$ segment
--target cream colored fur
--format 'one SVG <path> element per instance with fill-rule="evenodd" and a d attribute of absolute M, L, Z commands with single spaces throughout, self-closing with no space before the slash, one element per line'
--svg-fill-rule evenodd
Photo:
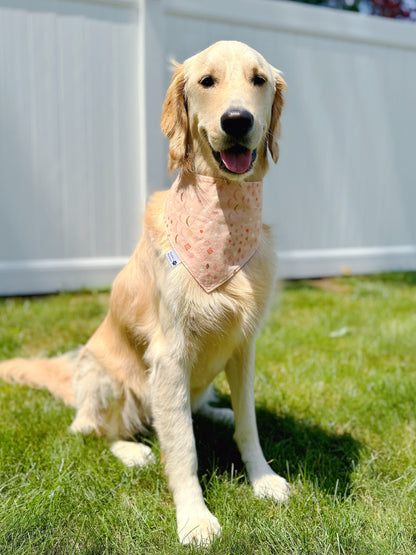
<path fill-rule="evenodd" d="M 271 470 L 261 451 L 256 424 L 254 400 L 255 341 L 274 286 L 274 252 L 270 230 L 263 225 L 258 250 L 249 262 L 230 280 L 210 294 L 205 293 L 181 264 L 173 270 L 164 256 L 170 249 L 162 220 L 165 192 L 153 194 L 146 211 L 144 233 L 130 260 L 113 283 L 109 311 L 104 321 L 72 363 L 70 356 L 50 361 L 10 361 L 0 365 L 0 376 L 9 380 L 47 388 L 77 409 L 71 428 L 72 432 L 95 433 L 109 437 L 112 442 L 111 451 L 127 465 L 143 465 L 154 460 L 149 447 L 128 440 L 153 425 L 159 438 L 169 485 L 176 505 L 178 534 L 182 543 L 206 544 L 221 532 L 220 524 L 205 504 L 197 476 L 197 457 L 192 425 L 192 411 L 199 411 L 210 417 L 231 423 L 235 420 L 235 438 L 256 495 L 286 501 L 289 490 L 287 482 Z M 267 170 L 267 150 L 276 163 L 278 156 L 279 119 L 283 103 L 282 94 L 285 84 L 278 71 L 269 65 L 257 52 L 239 42 L 220 42 L 177 66 L 163 106 L 162 129 L 170 140 L 170 168 L 216 177 L 250 181 L 261 180 Z M 257 149 L 257 157 L 251 170 L 242 176 L 223 171 L 211 152 L 229 148 L 231 139 L 221 130 L 220 119 L 225 110 L 236 105 L 250 111 L 254 117 L 253 128 L 245 139 L 247 148 Z M 219 372 L 225 371 L 230 386 L 233 410 L 210 407 L 211 392 L 210 385 Z M 199 83 L 205 75 L 215 78 L 215 87 L 205 88 Z M 260 86 L 254 84 L 254 77 L 260 74 L 266 81 Z"/>

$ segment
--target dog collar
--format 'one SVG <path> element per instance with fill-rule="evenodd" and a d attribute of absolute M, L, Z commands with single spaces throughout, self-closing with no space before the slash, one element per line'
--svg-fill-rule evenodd
<path fill-rule="evenodd" d="M 182 262 L 193 277 L 208 294 L 227 281 L 246 264 L 257 250 L 262 223 L 262 182 L 238 182 L 193 174 L 184 173 L 179 175 L 168 192 L 164 209 L 164 221 L 168 237 L 173 250 L 166 254 L 172 266 Z"/>

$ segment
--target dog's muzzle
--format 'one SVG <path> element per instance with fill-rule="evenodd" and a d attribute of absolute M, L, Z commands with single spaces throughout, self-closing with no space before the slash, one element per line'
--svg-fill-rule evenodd
<path fill-rule="evenodd" d="M 231 107 L 220 117 L 220 125 L 222 130 L 234 143 L 232 147 L 217 152 L 213 151 L 214 156 L 219 163 L 222 169 L 231 173 L 239 174 L 243 174 L 251 170 L 253 164 L 256 158 L 256 151 L 245 147 L 244 143 L 247 137 L 254 125 L 254 117 L 249 111 L 242 108 L 235 107 Z"/>

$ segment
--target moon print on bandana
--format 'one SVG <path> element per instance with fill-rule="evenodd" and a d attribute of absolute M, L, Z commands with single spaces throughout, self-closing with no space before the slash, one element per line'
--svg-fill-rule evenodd
<path fill-rule="evenodd" d="M 205 291 L 209 293 L 231 278 L 253 255 L 257 249 L 262 223 L 262 182 L 237 182 L 191 174 L 179 175 L 168 192 L 164 212 L 164 220 L 169 240 L 174 250 L 187 269 Z"/>

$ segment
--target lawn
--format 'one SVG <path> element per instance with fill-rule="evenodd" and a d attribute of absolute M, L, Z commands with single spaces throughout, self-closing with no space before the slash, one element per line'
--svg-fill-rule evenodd
<path fill-rule="evenodd" d="M 126 468 L 111 455 L 105 440 L 71 435 L 67 431 L 74 413 L 46 392 L 0 383 L 0 554 L 186 554 L 195 553 L 230 554 L 416 554 L 416 273 L 284 283 L 257 343 L 256 403 L 261 442 L 272 467 L 292 483 L 292 496 L 286 505 L 255 499 L 247 483 L 230 428 L 195 417 L 200 477 L 208 505 L 223 525 L 223 536 L 206 549 L 182 547 L 177 540 L 174 509 L 160 462 L 144 470 Z M 54 355 L 84 343 L 107 311 L 108 292 L 82 292 L 44 297 L 0 300 L 0 359 L 21 356 Z M 223 405 L 229 405 L 229 392 L 223 375 L 216 382 Z M 159 462 L 160 454 L 156 437 L 148 439 Z"/>

